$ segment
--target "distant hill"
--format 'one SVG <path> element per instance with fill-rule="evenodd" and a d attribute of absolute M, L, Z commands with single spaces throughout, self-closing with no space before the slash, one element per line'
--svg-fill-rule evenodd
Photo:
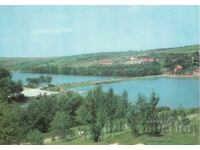
<path fill-rule="evenodd" d="M 38 57 L 33 58 L 15 57 L 0 57 L 0 67 L 4 67 L 9 69 L 12 70 L 23 70 L 24 68 L 31 67 L 38 67 L 46 65 L 50 65 L 58 67 L 68 66 L 73 67 L 87 67 L 97 65 L 100 60 L 108 59 L 113 61 L 113 64 L 124 64 L 131 56 L 140 57 L 160 57 L 166 54 L 175 53 L 192 53 L 199 50 L 199 45 L 189 45 L 191 46 L 177 47 L 173 48 L 155 49 L 149 50 L 131 51 L 111 52 L 94 53 L 88 54 L 70 56 L 56 57 Z"/>

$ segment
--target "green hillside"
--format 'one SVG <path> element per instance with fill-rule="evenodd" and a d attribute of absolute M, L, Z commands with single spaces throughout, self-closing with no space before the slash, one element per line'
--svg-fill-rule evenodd
<path fill-rule="evenodd" d="M 143 73 L 142 77 L 143 76 L 148 75 L 160 74 L 164 71 L 164 72 L 168 72 L 172 71 L 176 65 L 183 65 L 184 69 L 190 72 L 198 66 L 199 49 L 199 45 L 193 45 L 181 47 L 160 49 L 144 50 L 136 51 L 114 52 L 108 52 L 87 54 L 79 55 L 58 57 L 30 58 L 6 58 L 0 57 L 0 66 L 6 68 L 10 70 L 18 70 L 26 72 L 46 73 L 63 74 L 69 74 L 92 75 L 107 75 L 130 76 L 138 76 L 138 73 L 131 73 L 135 71 L 130 71 L 130 67 L 133 67 L 138 70 L 137 68 L 143 68 L 147 67 L 152 69 L 150 70 L 155 70 L 150 67 L 155 67 L 156 65 L 156 71 L 154 73 L 148 74 Z M 140 62 L 133 64 L 130 60 L 131 57 L 137 58 L 139 62 L 142 59 L 150 58 L 154 59 L 158 59 L 159 61 L 151 63 L 147 62 L 148 63 L 142 63 L 138 65 Z M 112 73 L 106 73 L 110 70 L 114 71 L 121 68 L 126 68 L 127 72 L 132 72 L 123 74 L 118 72 Z M 167 64 L 169 60 L 172 64 Z M 158 71 L 158 66 L 160 68 Z M 97 70 L 94 69 L 97 68 Z"/>

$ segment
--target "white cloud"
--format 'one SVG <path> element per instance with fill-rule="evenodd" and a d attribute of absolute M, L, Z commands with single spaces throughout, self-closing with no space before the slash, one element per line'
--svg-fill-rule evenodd
<path fill-rule="evenodd" d="M 61 28 L 59 29 L 42 29 L 34 30 L 33 29 L 32 34 L 36 35 L 51 34 L 64 34 L 73 32 L 74 31 L 70 28 Z"/>

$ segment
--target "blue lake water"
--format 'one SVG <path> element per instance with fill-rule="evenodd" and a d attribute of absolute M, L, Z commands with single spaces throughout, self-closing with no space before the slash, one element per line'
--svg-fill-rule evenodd
<path fill-rule="evenodd" d="M 173 108 L 180 107 L 178 106 L 187 107 L 198 107 L 199 105 L 199 79 L 195 78 L 177 78 L 159 77 L 155 77 L 157 78 L 145 79 L 138 79 L 115 83 L 102 85 L 103 89 L 103 90 L 107 91 L 111 86 L 117 94 L 121 94 L 125 89 L 128 93 L 130 103 L 131 102 L 135 102 L 139 93 L 143 94 L 147 97 L 149 97 L 153 90 L 154 91 L 160 96 L 160 98 L 159 105 L 172 107 Z M 84 76 L 64 75 L 51 75 L 53 78 L 53 83 L 56 84 L 66 83 L 73 82 L 89 81 L 94 80 L 99 80 L 113 78 L 115 77 Z M 28 77 L 37 77 L 44 74 L 21 73 L 17 72 L 13 72 L 12 74 L 13 76 L 13 80 L 17 80 L 21 79 L 23 82 Z M 83 87 L 73 88 L 73 90 L 80 91 L 87 91 L 93 88 L 95 86 L 87 86 Z"/>
<path fill-rule="evenodd" d="M 103 85 L 103 88 L 105 91 L 112 87 L 116 93 L 121 94 L 125 89 L 128 93 L 130 103 L 131 102 L 135 102 L 137 99 L 138 93 L 144 94 L 147 98 L 151 95 L 152 91 L 155 91 L 160 96 L 160 100 L 159 105 L 167 106 L 175 108 L 180 106 L 185 107 L 198 107 L 199 105 L 199 80 L 194 78 L 174 78 L 158 77 L 160 78 L 148 79 L 142 79 L 127 81 Z M 75 90 L 80 91 L 86 91 L 94 87 L 92 86 L 88 86 L 86 87 L 81 87 L 75 88 Z"/>
<path fill-rule="evenodd" d="M 42 75 L 44 76 L 48 75 L 52 76 L 52 84 L 58 84 L 74 82 L 92 81 L 98 80 L 111 79 L 116 78 L 114 77 L 95 76 L 87 76 L 71 75 L 56 75 L 48 74 L 32 73 L 26 73 L 16 72 L 12 72 L 12 79 L 16 81 L 21 80 L 25 85 L 26 83 L 26 79 L 29 78 L 36 78 Z"/>

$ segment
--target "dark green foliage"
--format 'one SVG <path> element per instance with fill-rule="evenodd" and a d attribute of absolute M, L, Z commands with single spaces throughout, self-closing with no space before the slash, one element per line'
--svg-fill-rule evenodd
<path fill-rule="evenodd" d="M 74 92 L 69 91 L 66 95 L 61 95 L 59 96 L 58 94 L 56 103 L 57 107 L 56 105 L 57 110 L 63 111 L 67 113 L 68 115 L 70 127 L 76 126 L 79 123 L 76 120 L 76 112 L 77 110 L 80 106 L 83 100 L 83 98 L 78 94 L 72 93 Z"/>
<path fill-rule="evenodd" d="M 86 115 L 87 115 L 87 122 L 89 126 L 89 128 L 91 135 L 92 141 L 93 139 L 96 143 L 100 138 L 101 132 L 102 132 L 100 127 L 98 115 L 98 103 L 95 96 L 95 90 L 90 90 L 92 91 L 89 91 L 86 98 L 87 100 L 85 106 L 88 111 Z"/>
<path fill-rule="evenodd" d="M 36 87 L 44 85 L 49 85 L 51 83 L 52 79 L 52 77 L 50 76 L 41 76 L 37 78 L 27 78 L 26 80 L 28 84 L 29 87 Z"/>
<path fill-rule="evenodd" d="M 6 103 L 2 102 L 0 102 L 0 144 L 20 144 L 21 139 L 22 141 L 24 130 L 23 132 L 23 127 L 21 123 L 20 110 L 17 106 L 13 105 L 10 105 Z M 1 96 L 0 99 L 2 98 Z M 0 101 L 2 101 L 1 99 Z"/>
<path fill-rule="evenodd" d="M 22 71 L 29 70 L 30 72 L 41 73 L 56 74 L 58 71 L 58 67 L 50 65 L 47 64 L 46 66 L 46 64 L 42 66 L 35 66 L 29 67 L 31 66 L 23 68 Z"/>
<path fill-rule="evenodd" d="M 20 117 L 21 112 L 20 108 L 19 108 L 14 104 L 10 104 L 7 102 L 12 102 L 12 100 L 15 100 L 19 98 L 18 95 L 22 90 L 22 86 L 20 82 L 15 82 L 11 80 L 11 74 L 6 70 L 1 68 L 0 71 L 0 144 L 19 144 L 24 132 L 23 133 L 23 129 L 21 119 L 21 115 Z"/>
<path fill-rule="evenodd" d="M 0 68 L 0 79 L 7 78 L 11 78 L 11 75 L 9 71 L 3 68 Z"/>
<path fill-rule="evenodd" d="M 26 127 L 30 129 L 30 130 L 35 129 L 36 129 L 42 132 L 46 132 L 48 131 L 50 127 L 50 123 L 52 120 L 55 114 L 56 110 L 56 105 L 54 97 L 48 96 L 39 96 L 37 101 L 36 99 L 24 109 L 22 114 L 22 118 Z"/>
<path fill-rule="evenodd" d="M 70 92 L 65 95 L 55 95 L 49 96 L 45 95 L 43 96 L 39 96 L 33 100 L 33 102 L 29 104 L 26 108 L 23 109 L 22 117 L 25 125 L 29 130 L 36 129 L 42 132 L 46 132 L 50 130 L 50 124 L 52 121 L 57 111 L 61 111 L 65 112 L 68 117 L 68 122 L 67 122 L 70 126 L 71 127 L 75 126 L 79 123 L 76 122 L 76 112 L 80 105 L 83 98 L 79 95 Z"/>
<path fill-rule="evenodd" d="M 58 72 L 53 72 L 56 73 L 66 74 L 81 75 L 95 75 L 102 76 L 100 75 L 115 76 L 140 76 L 157 75 L 161 73 L 161 72 L 159 63 L 155 62 L 155 63 L 146 64 L 134 65 L 119 65 L 105 66 L 97 65 L 99 66 L 81 67 L 74 67 L 66 66 L 61 68 Z M 40 72 L 40 71 L 27 70 L 31 72 L 44 73 L 44 71 Z M 49 73 L 49 71 L 45 72 L 48 73 Z"/>
<path fill-rule="evenodd" d="M 67 133 L 68 135 L 71 125 L 70 126 L 69 116 L 65 113 L 67 112 L 61 111 L 57 111 L 50 125 L 51 125 L 51 131 L 54 137 L 57 136 L 62 137 L 60 138 L 64 138 L 66 135 Z"/>
<path fill-rule="evenodd" d="M 4 101 L 8 102 L 12 102 L 13 100 L 18 101 L 19 101 L 19 102 L 24 100 L 24 98 L 22 94 L 19 93 L 23 90 L 21 81 L 15 82 L 11 80 L 11 76 L 10 72 L 5 69 L 1 68 L 0 69 L 0 93 L 3 98 Z"/>

